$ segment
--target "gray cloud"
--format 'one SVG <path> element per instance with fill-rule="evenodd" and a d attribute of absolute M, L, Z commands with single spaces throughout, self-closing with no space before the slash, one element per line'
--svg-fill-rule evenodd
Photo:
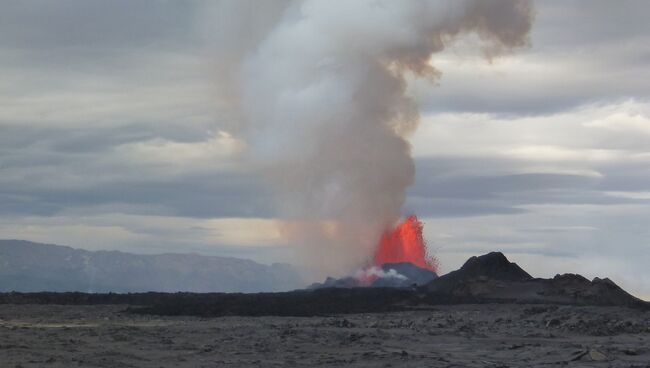
<path fill-rule="evenodd" d="M 0 182 L 0 191 L 3 195 L 3 204 L 0 213 L 6 215 L 54 215 L 67 210 L 110 205 L 131 205 L 136 207 L 127 213 L 139 213 L 143 210 L 150 215 L 161 215 L 206 218 L 233 217 L 270 217 L 274 215 L 266 188 L 260 185 L 254 175 L 242 173 L 224 171 L 216 174 L 193 174 L 173 179 L 162 177 L 141 178 L 136 180 L 118 181 L 93 185 L 82 188 L 50 188 L 46 185 L 38 186 L 31 183 L 21 187 L 13 183 L 5 184 Z"/>
<path fill-rule="evenodd" d="M 54 2 L 44 0 L 28 1 L 9 1 L 3 4 L 3 10 L 0 16 L 0 45 L 20 49 L 48 49 L 58 53 L 73 51 L 75 47 L 99 49 L 137 47 L 147 46 L 157 42 L 181 41 L 190 39 L 192 29 L 191 23 L 195 9 L 193 4 L 183 2 L 144 0 L 137 1 L 119 0 L 108 2 L 89 0 L 65 0 Z"/>
<path fill-rule="evenodd" d="M 570 174 L 539 173 L 509 174 L 486 176 L 482 170 L 485 164 L 503 168 L 513 163 L 508 160 L 477 160 L 457 158 L 420 159 L 416 163 L 416 183 L 410 188 L 406 208 L 407 213 L 415 213 L 434 218 L 519 214 L 529 212 L 526 206 L 533 205 L 597 205 L 601 206 L 636 205 L 650 204 L 650 197 L 635 198 L 635 192 L 650 191 L 650 173 L 639 170 L 641 165 L 631 165 L 625 169 L 619 166 L 598 168 L 603 177 L 598 177 Z M 462 169 L 462 174 L 451 174 L 445 171 L 444 167 Z M 469 168 L 473 166 L 477 170 L 473 173 Z"/>
<path fill-rule="evenodd" d="M 449 53 L 445 59 L 458 63 L 458 67 L 446 71 L 440 83 L 441 88 L 430 89 L 427 85 L 419 89 L 423 109 L 429 113 L 450 112 L 485 112 L 512 115 L 544 114 L 555 113 L 591 103 L 618 101 L 633 97 L 650 97 L 650 86 L 644 81 L 650 79 L 650 71 L 647 67 L 650 57 L 650 44 L 648 40 L 650 25 L 644 18 L 650 10 L 648 2 L 635 0 L 616 2 L 603 0 L 591 1 L 587 4 L 581 1 L 536 1 L 536 21 L 531 35 L 532 47 L 522 56 L 515 59 L 517 63 L 509 63 L 509 59 L 495 61 L 494 72 L 490 72 L 491 68 L 478 68 L 470 61 L 463 49 Z"/>

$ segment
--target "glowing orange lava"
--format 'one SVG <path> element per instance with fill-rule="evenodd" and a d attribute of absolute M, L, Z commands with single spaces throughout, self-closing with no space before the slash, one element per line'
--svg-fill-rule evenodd
<path fill-rule="evenodd" d="M 374 265 L 380 266 L 386 263 L 392 263 L 409 262 L 419 267 L 438 272 L 438 261 L 433 257 L 428 255 L 425 241 L 422 234 L 423 224 L 415 215 L 411 215 L 393 229 L 384 233 L 381 239 L 374 257 Z"/>

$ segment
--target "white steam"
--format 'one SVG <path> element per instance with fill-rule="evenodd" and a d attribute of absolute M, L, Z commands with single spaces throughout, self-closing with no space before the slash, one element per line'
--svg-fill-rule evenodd
<path fill-rule="evenodd" d="M 406 189 L 414 180 L 414 166 L 407 137 L 417 126 L 419 116 L 415 102 L 406 92 L 408 74 L 433 80 L 439 76 L 430 57 L 458 37 L 471 32 L 479 36 L 485 56 L 491 57 L 509 49 L 526 45 L 532 20 L 531 2 L 527 0 L 312 0 L 255 1 L 234 0 L 218 2 L 212 14 L 217 14 L 212 34 L 217 41 L 219 81 L 222 88 L 221 100 L 229 109 L 231 118 L 242 130 L 251 148 L 251 158 L 275 185 L 279 207 L 285 219 L 282 228 L 290 241 L 299 244 L 311 268 L 330 273 L 346 272 L 366 262 L 383 230 L 393 224 L 400 216 Z"/>
<path fill-rule="evenodd" d="M 370 279 L 374 277 L 378 278 L 387 279 L 407 280 L 407 277 L 399 273 L 395 269 L 390 269 L 387 271 L 375 266 L 367 268 L 358 270 L 354 273 L 354 278 L 358 280 L 366 280 Z"/>

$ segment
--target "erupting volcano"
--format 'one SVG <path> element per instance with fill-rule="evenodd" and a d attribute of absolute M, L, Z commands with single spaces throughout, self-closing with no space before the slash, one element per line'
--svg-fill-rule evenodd
<path fill-rule="evenodd" d="M 438 262 L 435 257 L 428 255 L 426 244 L 422 234 L 423 227 L 423 223 L 419 221 L 416 215 L 411 215 L 393 229 L 384 233 L 374 256 L 374 265 L 380 267 L 385 264 L 390 263 L 410 263 L 418 267 L 438 273 Z"/>
<path fill-rule="evenodd" d="M 392 229 L 385 231 L 379 242 L 374 255 L 367 266 L 356 271 L 353 275 L 339 279 L 328 277 L 325 282 L 312 284 L 309 288 L 336 287 L 409 287 L 414 284 L 423 285 L 438 277 L 438 262 L 436 258 L 428 254 L 426 244 L 422 234 L 423 224 L 415 215 L 411 215 Z"/>
<path fill-rule="evenodd" d="M 228 19 L 217 23 L 219 92 L 223 102 L 218 108 L 244 137 L 247 156 L 271 186 L 282 234 L 287 234 L 287 243 L 293 246 L 305 268 L 317 275 L 342 274 L 362 265 L 379 269 L 390 264 L 403 264 L 433 273 L 437 269 L 435 259 L 427 257 L 421 223 L 413 215 L 393 229 L 383 228 L 401 215 L 409 187 L 415 183 L 415 169 L 409 137 L 416 131 L 420 118 L 417 96 L 410 92 L 409 84 L 414 80 L 434 82 L 442 75 L 433 58 L 456 41 L 468 37 L 489 60 L 512 49 L 526 46 L 533 17 L 532 2 L 528 0 L 399 1 L 373 0 L 330 2 L 314 0 L 287 0 L 269 2 L 221 1 L 217 7 L 219 14 L 229 14 Z M 377 235 L 385 231 L 378 244 L 374 243 Z M 240 35 L 242 39 L 232 40 L 229 35 Z"/>

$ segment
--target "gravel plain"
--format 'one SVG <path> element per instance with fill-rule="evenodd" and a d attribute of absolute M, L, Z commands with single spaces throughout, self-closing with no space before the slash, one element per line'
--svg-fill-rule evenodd
<path fill-rule="evenodd" d="M 592 307 L 497 304 L 441 306 L 427 310 L 377 314 L 340 315 L 317 317 L 226 317 L 214 318 L 149 316 L 126 313 L 124 305 L 72 306 L 48 305 L 9 305 L 0 305 L 0 367 L 337 367 L 584 367 L 650 367 L 650 313 L 621 307 Z"/>

